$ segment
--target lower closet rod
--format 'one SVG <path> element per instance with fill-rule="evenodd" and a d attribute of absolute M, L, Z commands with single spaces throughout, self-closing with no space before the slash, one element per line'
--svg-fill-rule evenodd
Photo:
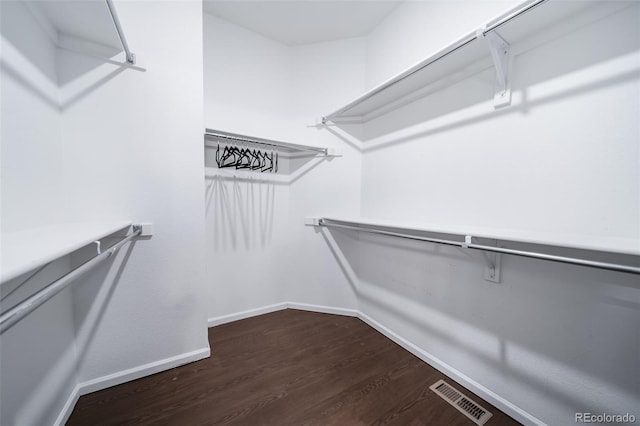
<path fill-rule="evenodd" d="M 483 245 L 450 240 L 445 240 L 387 231 L 369 227 L 345 225 L 328 222 L 324 219 L 320 219 L 319 226 L 341 228 L 348 229 L 414 240 L 430 242 L 485 251 L 508 254 L 525 257 L 540 259 L 569 264 L 585 266 L 614 271 L 636 274 L 640 274 L 640 267 L 582 259 L 518 250 Z"/>
<path fill-rule="evenodd" d="M 140 235 L 142 231 L 140 227 L 134 225 L 133 230 L 134 232 L 112 246 L 107 250 L 92 258 L 78 267 L 42 289 L 17 305 L 0 315 L 0 334 L 1 334 L 34 310 L 57 294 L 65 288 L 73 281 L 97 265 L 113 255 L 125 244 L 134 238 Z"/>

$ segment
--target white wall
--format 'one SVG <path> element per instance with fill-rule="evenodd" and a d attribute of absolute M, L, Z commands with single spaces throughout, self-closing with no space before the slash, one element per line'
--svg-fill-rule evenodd
<path fill-rule="evenodd" d="M 287 46 L 269 39 L 209 14 L 204 13 L 205 123 L 208 127 L 223 126 L 220 130 L 246 134 L 250 131 L 257 132 L 267 138 L 281 137 L 282 128 L 286 129 L 290 123 L 290 114 L 292 107 L 290 103 L 291 93 L 290 81 L 292 77 L 290 52 Z"/>
<path fill-rule="evenodd" d="M 343 104 L 364 91 L 365 67 L 365 38 L 353 38 L 338 41 L 293 47 L 294 97 L 291 104 L 295 105 L 293 112 L 297 140 L 314 145 L 334 147 L 340 150 L 342 156 L 322 161 L 292 186 L 289 217 L 290 229 L 290 241 L 285 255 L 290 267 L 287 295 L 291 301 L 352 309 L 357 307 L 354 286 L 339 268 L 330 245 L 303 225 L 304 217 L 325 215 L 331 213 L 352 216 L 360 214 L 360 195 L 361 155 L 358 148 L 347 143 L 337 134 L 313 127 L 314 119 L 326 114 L 337 105 Z M 354 133 L 360 129 L 349 129 Z"/>
<path fill-rule="evenodd" d="M 31 79 L 23 81 L 38 64 L 7 70 L 3 45 L 2 110 L 2 213 L 3 231 L 62 222 L 127 219 L 154 223 L 154 235 L 121 251 L 115 261 L 103 265 L 72 285 L 74 290 L 56 296 L 2 337 L 2 424 L 53 424 L 76 383 L 91 385 L 84 391 L 98 389 L 162 367 L 168 358 L 174 363 L 208 355 L 206 312 L 203 302 L 204 282 L 204 198 L 202 146 L 202 66 L 202 7 L 200 2 L 115 2 L 130 45 L 147 68 L 146 72 L 123 68 L 114 63 L 58 49 L 53 54 L 43 37 L 37 38 L 31 26 L 5 27 L 4 20 L 17 19 L 19 11 L 4 12 L 14 5 L 3 1 L 3 44 L 6 39 L 5 28 L 15 30 L 16 40 L 29 40 L 56 60 L 45 71 L 56 70 L 49 83 L 58 103 L 51 105 Z M 14 343 L 34 351 L 39 343 L 33 357 L 16 357 Z M 107 376 L 131 369 L 137 370 L 133 374 L 104 380 Z M 30 57 L 30 46 L 17 48 L 19 55 Z M 78 262 L 82 252 L 62 265 Z M 57 374 L 63 363 L 67 374 Z M 55 346 L 48 343 L 47 334 L 55 340 Z M 61 352 L 77 350 L 77 359 L 70 353 Z"/>
<path fill-rule="evenodd" d="M 494 284 L 481 279 L 485 262 L 481 254 L 346 232 L 313 231 L 299 227 L 303 216 L 359 215 L 465 230 L 475 229 L 584 240 L 607 247 L 620 242 L 628 249 L 638 242 L 638 125 L 633 118 L 638 115 L 637 13 L 622 12 L 588 26 L 578 16 L 548 41 L 543 37 L 515 47 L 514 105 L 495 112 L 492 102 L 494 78 L 492 70 L 484 71 L 364 125 L 316 130 L 313 121 L 477 27 L 516 2 L 407 2 L 399 7 L 366 38 L 289 48 L 212 17 L 205 17 L 205 89 L 208 120 L 225 130 L 300 142 L 342 147 L 345 156 L 316 166 L 297 181 L 285 187 L 276 186 L 274 220 L 280 230 L 263 246 L 222 247 L 224 238 L 254 238 L 237 223 L 228 223 L 232 216 L 262 217 L 238 201 L 261 185 L 241 182 L 227 184 L 227 198 L 238 194 L 233 202 L 221 198 L 208 212 L 208 251 L 211 283 L 210 316 L 221 316 L 286 301 L 357 309 L 417 348 L 431 361 L 523 422 L 570 423 L 576 411 L 637 413 L 639 380 L 633 361 L 638 358 L 637 297 L 633 276 L 511 257 L 503 258 L 502 283 Z M 236 52 L 255 58 L 254 67 L 265 72 L 246 74 L 247 60 Z M 276 91 L 285 103 L 268 103 Z M 603 104 L 608 112 L 606 121 L 600 120 Z M 223 269 L 245 271 L 241 277 Z M 303 161 L 291 160 L 292 170 Z M 215 64 L 227 57 L 224 68 Z"/>
<path fill-rule="evenodd" d="M 159 2 L 123 2 L 117 6 L 129 43 L 142 60 L 148 71 L 121 70 L 115 66 L 68 52 L 60 54 L 61 74 L 86 69 L 91 70 L 67 83 L 62 89 L 65 106 L 63 125 L 67 161 L 74 165 L 65 169 L 65 176 L 73 206 L 74 218 L 124 216 L 136 221 L 148 221 L 154 224 L 154 237 L 136 243 L 118 281 L 87 346 L 81 373 L 81 380 L 89 380 L 118 371 L 208 347 L 206 332 L 206 317 L 201 295 L 204 290 L 204 196 L 202 150 L 202 11 L 199 2 Z M 76 305 L 80 311 L 86 309 L 87 295 L 97 283 L 76 286 Z M 77 324 L 81 338 L 89 324 Z"/>
<path fill-rule="evenodd" d="M 59 221 L 64 212 L 64 189 L 60 169 L 63 153 L 60 131 L 59 94 L 57 85 L 56 48 L 46 33 L 37 23 L 23 2 L 1 2 L 0 7 L 0 31 L 2 36 L 0 89 L 1 105 L 1 198 L 0 229 L 4 233 L 49 225 Z M 18 324 L 5 332 L 0 338 L 0 423 L 4 425 L 17 424 L 51 424 L 65 401 L 76 385 L 76 355 L 71 290 L 66 290 Z M 16 289 L 23 277 L 2 284 L 0 290 L 3 311 L 68 270 L 69 259 L 65 258 L 53 263 L 28 284 Z M 11 250 L 3 246 L 0 250 Z"/>
<path fill-rule="evenodd" d="M 59 221 L 64 210 L 60 200 L 64 197 L 62 189 L 62 177 L 56 172 L 62 159 L 62 148 L 60 136 L 58 79 L 56 67 L 56 47 L 44 31 L 37 23 L 24 3 L 17 1 L 2 2 L 2 129 L 2 232 L 17 231 L 31 227 L 44 226 Z M 47 206 L 47 214 L 42 214 L 42 206 Z"/>
<path fill-rule="evenodd" d="M 354 214 L 359 210 L 360 155 L 355 149 L 346 149 L 343 157 L 330 160 L 294 158 L 284 164 L 296 181 L 276 184 L 256 172 L 250 180 L 207 179 L 207 264 L 209 317 L 213 318 L 287 301 L 351 308 L 355 307 L 355 297 L 326 244 L 305 231 L 304 216 L 337 209 Z M 236 133 L 317 146 L 342 146 L 340 139 L 307 125 L 328 109 L 354 96 L 364 88 L 364 39 L 357 39 L 291 48 L 211 15 L 205 14 L 205 122 L 207 127 Z M 338 70 L 335 63 L 343 64 Z"/>
<path fill-rule="evenodd" d="M 73 297 L 71 289 L 66 289 L 2 334 L 0 338 L 0 392 L 2 399 L 0 409 L 0 422 L 5 425 L 53 424 L 66 401 L 73 391 L 77 383 L 76 365 L 78 361 L 73 314 Z M 23 277 L 3 283 L 1 291 L 3 312 L 69 270 L 69 258 L 63 258 L 51 264 L 36 277 L 14 292 L 10 291 L 20 284 Z"/>
<path fill-rule="evenodd" d="M 468 1 L 455 1 L 430 0 L 426 1 L 406 1 L 381 22 L 367 37 L 367 89 L 374 87 L 424 59 L 460 37 L 476 30 L 483 24 L 513 6 L 522 2 L 518 0 L 510 0 L 494 1 L 490 0 Z"/>
<path fill-rule="evenodd" d="M 483 384 L 485 394 L 515 405 L 510 412 L 525 422 L 527 413 L 549 424 L 572 423 L 574 411 L 638 413 L 638 294 L 634 278 L 627 275 L 510 257 L 504 258 L 501 284 L 482 281 L 483 258 L 465 251 L 340 232 L 315 233 L 302 225 L 304 215 L 361 215 L 453 227 L 507 229 L 577 235 L 599 241 L 612 237 L 640 240 L 639 127 L 638 5 L 590 25 L 581 25 L 539 46 L 520 48 L 514 67 L 514 104 L 496 112 L 492 107 L 493 75 L 486 71 L 369 123 L 365 128 L 316 129 L 312 121 L 393 75 L 500 11 L 506 3 L 410 2 L 401 5 L 367 38 L 288 48 L 206 14 L 203 18 L 200 2 L 117 2 L 129 43 L 142 58 L 148 71 L 123 70 L 112 64 L 53 48 L 21 8 L 6 14 L 9 3 L 3 1 L 2 108 L 2 227 L 3 231 L 73 220 L 127 218 L 154 222 L 155 233 L 77 283 L 4 335 L 2 354 L 2 424 L 52 423 L 75 383 L 100 383 L 104 376 L 207 348 L 206 319 L 286 301 L 358 309 L 442 362 L 468 382 Z M 290 166 L 306 171 L 290 184 L 203 179 L 202 133 L 204 126 L 287 141 L 341 147 L 344 156 L 328 160 L 291 159 Z M 7 39 L 27 62 L 8 61 Z M 28 351 L 54 335 L 46 354 Z M 79 260 L 75 257 L 55 265 L 57 274 Z M 60 131 L 42 133 L 32 122 L 45 123 Z M 32 45 L 14 46 L 29 30 L 31 35 Z M 14 17 L 19 26 L 4 25 L 5 16 Z M 353 136 L 366 139 L 363 154 Z M 22 349 L 38 358 L 21 359 Z"/>
<path fill-rule="evenodd" d="M 365 125 L 361 215 L 461 230 L 490 229 L 498 233 L 519 232 L 570 239 L 578 238 L 605 246 L 617 239 L 630 248 L 640 246 L 640 123 L 640 56 L 639 9 L 637 5 L 586 25 L 580 15 L 568 20 L 552 40 L 513 47 L 516 52 L 513 74 L 513 104 L 506 109 L 493 110 L 493 70 L 482 72 Z M 640 356 L 639 301 L 636 276 L 511 257 L 503 259 L 502 283 L 495 284 L 482 280 L 483 255 L 462 250 L 363 235 L 355 249 L 346 246 L 345 256 L 356 268 L 360 284 L 359 303 L 362 311 L 458 372 L 547 424 L 573 424 L 575 411 L 640 414 L 640 372 L 636 365 Z M 434 18 L 428 14 L 432 4 L 437 13 L 442 5 L 430 2 L 424 6 L 411 3 L 400 6 L 368 39 L 368 72 L 375 85 L 426 53 L 413 41 L 437 37 L 452 21 L 443 19 L 431 26 L 405 24 Z M 381 60 L 393 49 L 411 60 Z M 450 7 L 466 11 L 467 3 L 451 2 Z M 605 7 L 620 8 L 619 2 Z"/>
<path fill-rule="evenodd" d="M 250 181 L 215 178 L 206 180 L 206 270 L 208 294 L 207 314 L 210 318 L 282 302 L 284 297 L 284 280 L 287 273 L 282 266 L 281 255 L 286 245 L 287 216 L 289 207 L 289 186 L 264 180 Z M 291 125 L 290 85 L 291 73 L 290 55 L 286 46 L 268 39 L 208 14 L 204 14 L 204 76 L 205 126 L 214 129 L 267 138 L 287 140 L 287 132 Z M 212 150 L 207 150 L 209 167 L 214 165 Z"/>

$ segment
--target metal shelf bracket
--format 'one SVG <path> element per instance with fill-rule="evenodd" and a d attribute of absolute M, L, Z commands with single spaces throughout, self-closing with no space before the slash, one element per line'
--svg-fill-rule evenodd
<path fill-rule="evenodd" d="M 496 283 L 500 283 L 501 271 L 501 265 L 502 255 L 501 253 L 482 251 L 486 264 L 484 270 L 484 280 Z M 497 246 L 497 241 L 494 241 L 491 245 Z"/>
<path fill-rule="evenodd" d="M 494 108 L 510 105 L 511 101 L 511 81 L 512 57 L 510 54 L 510 45 L 495 31 L 485 32 L 484 28 L 477 30 L 477 38 L 484 38 L 487 42 L 489 48 L 496 72 L 496 85 L 494 97 Z"/>
<path fill-rule="evenodd" d="M 501 282 L 500 281 L 501 265 L 501 254 L 493 252 L 483 252 L 483 256 L 486 263 L 483 275 L 485 280 L 497 283 Z M 465 235 L 464 242 L 460 242 L 460 247 L 467 249 L 474 246 L 473 236 L 469 235 Z M 494 244 L 497 244 L 497 241 L 494 241 Z"/>
<path fill-rule="evenodd" d="M 483 252 L 487 259 L 487 264 L 484 270 L 484 279 L 491 282 L 500 283 L 501 269 L 501 262 L 502 254 L 498 253 L 491 253 Z"/>
<path fill-rule="evenodd" d="M 126 62 L 131 65 L 136 65 L 136 56 L 130 49 L 125 36 L 120 22 L 116 10 L 113 0 L 105 0 L 119 38 L 123 47 L 124 53 L 125 51 Z"/>

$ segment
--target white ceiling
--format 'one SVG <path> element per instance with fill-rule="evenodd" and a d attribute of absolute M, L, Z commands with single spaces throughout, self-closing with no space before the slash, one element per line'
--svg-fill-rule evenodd
<path fill-rule="evenodd" d="M 272 39 L 288 45 L 297 45 L 328 41 L 366 35 L 388 15 L 403 0 L 282 0 L 278 1 L 268 0 L 204 0 L 204 11 Z"/>

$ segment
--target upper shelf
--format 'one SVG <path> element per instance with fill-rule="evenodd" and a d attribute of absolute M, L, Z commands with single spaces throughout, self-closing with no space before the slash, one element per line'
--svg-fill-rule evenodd
<path fill-rule="evenodd" d="M 116 10 L 112 0 L 97 0 L 87 1 L 67 0 L 53 1 L 31 0 L 23 0 L 57 46 L 64 47 L 69 45 L 78 46 L 70 39 L 77 39 L 117 52 L 125 51 L 127 62 L 135 64 L 135 55 L 130 52 L 126 39 L 122 30 Z"/>
<path fill-rule="evenodd" d="M 1 235 L 0 284 L 46 264 L 54 260 L 67 255 L 91 243 L 130 226 L 131 222 L 88 222 L 84 223 L 72 223 L 8 233 Z"/>
<path fill-rule="evenodd" d="M 206 128 L 205 131 L 205 141 L 216 141 L 216 140 L 237 142 L 254 144 L 275 147 L 287 152 L 314 152 L 326 155 L 333 155 L 330 149 L 325 147 L 318 147 L 314 146 L 297 144 L 273 140 L 239 134 Z"/>
<path fill-rule="evenodd" d="M 637 238 L 631 247 L 633 251 L 621 250 L 619 246 L 612 250 L 603 250 L 602 241 L 597 243 L 588 237 L 569 238 L 570 243 L 557 243 L 556 235 L 551 241 L 540 240 L 540 236 L 531 233 L 513 232 L 506 238 L 501 232 L 482 235 L 475 232 L 461 232 L 456 230 L 428 229 L 421 226 L 394 224 L 364 220 L 354 220 L 327 218 L 308 217 L 304 219 L 306 225 L 350 230 L 451 246 L 481 251 L 488 253 L 505 254 L 607 270 L 635 274 L 640 274 L 640 259 Z M 500 282 L 500 258 L 488 258 L 484 278 L 489 281 Z M 500 240 L 491 242 L 482 239 Z M 605 241 L 611 240 L 605 237 Z M 523 237 L 514 236 L 519 234 Z"/>
<path fill-rule="evenodd" d="M 501 37 L 508 45 L 519 42 L 575 15 L 602 2 L 586 1 L 529 0 L 513 8 L 475 30 L 466 34 L 420 62 L 360 96 L 341 108 L 323 117 L 321 122 L 366 122 L 376 117 L 401 102 L 410 102 L 425 94 L 424 90 L 433 84 L 451 79 L 467 70 L 479 71 L 492 66 L 491 52 L 484 37 L 494 33 Z"/>
<path fill-rule="evenodd" d="M 634 256 L 640 256 L 640 245 L 637 238 L 605 237 L 599 237 L 580 234 L 575 234 L 552 232 L 529 231 L 523 230 L 476 227 L 467 227 L 463 229 L 456 227 L 407 222 L 401 222 L 366 218 L 338 217 L 324 217 L 325 220 L 347 224 L 370 226 L 380 228 L 408 230 L 414 232 L 423 232 L 456 235 L 471 235 L 478 238 L 492 239 L 504 242 L 512 242 L 550 246 L 573 249 L 603 252 Z"/>

